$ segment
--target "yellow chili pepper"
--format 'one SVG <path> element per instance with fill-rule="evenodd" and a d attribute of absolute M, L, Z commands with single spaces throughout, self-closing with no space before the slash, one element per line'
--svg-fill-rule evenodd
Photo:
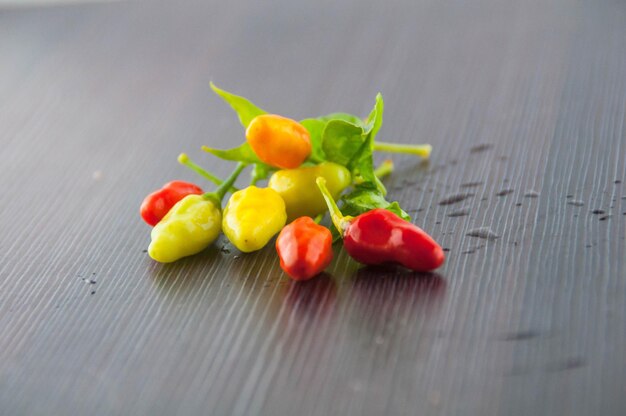
<path fill-rule="evenodd" d="M 326 180 L 327 186 L 333 198 L 337 198 L 345 188 L 351 184 L 351 175 L 347 168 L 341 165 L 330 162 L 323 162 L 318 165 L 278 171 L 271 176 L 268 186 L 279 194 L 285 202 L 289 222 L 299 217 L 304 216 L 314 217 L 326 211 L 327 207 L 322 194 L 317 190 L 316 177 L 322 177 Z"/>
<path fill-rule="evenodd" d="M 280 195 L 270 188 L 258 188 L 254 186 L 233 193 L 224 210 L 222 228 L 224 233 L 232 243 L 242 252 L 251 252 L 263 248 L 275 234 L 279 232 L 285 224 L 287 216 L 284 202 Z"/>
<path fill-rule="evenodd" d="M 213 242 L 218 236 L 220 231 L 221 215 L 220 209 L 213 201 L 205 199 L 200 195 L 189 195 L 177 203 L 153 229 L 151 234 L 152 240 L 148 252 L 151 258 L 162 263 L 169 263 L 186 256 L 200 252 Z"/>
<path fill-rule="evenodd" d="M 148 250 L 149 256 L 158 262 L 167 263 L 175 261 L 183 257 L 198 253 L 210 245 L 219 235 L 222 218 L 221 207 L 221 201 L 224 195 L 233 184 L 239 174 L 246 165 L 241 162 L 226 181 L 222 183 L 215 192 L 201 195 L 192 194 L 178 201 L 152 230 L 151 235 L 152 240 Z"/>

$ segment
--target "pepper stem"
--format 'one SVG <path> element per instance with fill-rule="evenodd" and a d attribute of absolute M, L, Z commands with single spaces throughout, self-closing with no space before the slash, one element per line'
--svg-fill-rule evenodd
<path fill-rule="evenodd" d="M 316 182 L 323 196 L 328 207 L 331 218 L 332 221 L 341 236 L 343 237 L 345 231 L 353 217 L 347 216 L 343 216 L 336 203 L 326 186 L 326 180 L 322 177 L 317 177 Z"/>
<path fill-rule="evenodd" d="M 377 178 L 381 179 L 388 175 L 392 173 L 394 169 L 394 164 L 392 160 L 390 159 L 385 159 L 374 171 L 374 173 Z"/>
<path fill-rule="evenodd" d="M 208 180 L 219 186 L 224 181 L 212 173 L 206 170 L 195 163 L 189 158 L 187 154 L 181 153 L 178 157 L 178 162 Z M 239 189 L 232 187 L 228 190 L 231 192 L 235 192 Z"/>
<path fill-rule="evenodd" d="M 203 194 L 204 199 L 210 199 L 217 203 L 217 207 L 221 206 L 221 202 L 224 196 L 232 186 L 240 174 L 247 165 L 247 163 L 239 162 L 235 169 L 223 183 L 213 192 Z"/>
<path fill-rule="evenodd" d="M 399 153 L 412 154 L 425 158 L 429 158 L 430 154 L 432 150 L 432 146 L 429 144 L 412 145 L 382 142 L 374 142 L 373 148 L 375 151 L 379 151 L 395 153 Z"/>

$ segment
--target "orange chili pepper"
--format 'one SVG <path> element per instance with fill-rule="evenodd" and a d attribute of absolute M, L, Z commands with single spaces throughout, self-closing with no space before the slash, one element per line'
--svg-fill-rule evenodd
<path fill-rule="evenodd" d="M 294 169 L 301 165 L 309 156 L 311 152 L 311 145 L 309 131 L 303 126 L 294 120 L 277 115 L 269 114 L 265 114 L 255 117 L 249 124 L 246 131 L 246 138 L 252 149 L 262 161 L 272 166 L 284 169 Z"/>

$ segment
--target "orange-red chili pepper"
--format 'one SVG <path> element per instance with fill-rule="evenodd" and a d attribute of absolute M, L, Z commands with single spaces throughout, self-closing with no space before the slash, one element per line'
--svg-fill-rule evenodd
<path fill-rule="evenodd" d="M 326 188 L 324 179 L 319 177 L 317 183 L 327 202 L 333 223 L 343 238 L 344 246 L 349 255 L 361 263 L 373 265 L 388 263 L 397 263 L 412 270 L 423 272 L 434 270 L 444 262 L 445 257 L 442 249 L 436 241 L 416 225 L 404 220 L 394 213 L 386 209 L 378 208 L 364 213 L 355 217 L 343 216 Z"/>
<path fill-rule="evenodd" d="M 307 280 L 322 272 L 330 263 L 333 257 L 332 246 L 332 236 L 328 229 L 316 223 L 309 217 L 304 216 L 295 220 L 282 229 L 276 241 L 276 249 L 280 259 L 280 267 L 294 280 Z"/>
<path fill-rule="evenodd" d="M 140 210 L 141 217 L 149 225 L 154 226 L 164 217 L 175 204 L 186 196 L 193 194 L 203 194 L 203 190 L 195 184 L 176 180 L 167 183 L 160 189 L 146 196 L 141 205 Z"/>
<path fill-rule="evenodd" d="M 246 139 L 252 149 L 261 160 L 269 165 L 283 169 L 293 169 L 299 167 L 308 157 L 312 150 L 309 131 L 301 124 L 291 119 L 272 114 L 265 114 L 255 117 L 249 124 L 246 131 Z"/>

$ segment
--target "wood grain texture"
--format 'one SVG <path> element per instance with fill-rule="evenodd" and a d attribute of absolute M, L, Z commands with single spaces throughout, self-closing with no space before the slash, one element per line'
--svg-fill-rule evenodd
<path fill-rule="evenodd" d="M 299 2 L 276 0 L 268 2 L 143 2 L 0 11 L 0 415 L 203 415 L 560 415 L 623 415 L 626 411 L 626 41 L 626 3 L 613 0 L 585 1 L 337 1 Z M 227 147 L 242 141 L 242 131 L 231 111 L 210 92 L 208 80 L 251 98 L 264 108 L 296 118 L 342 110 L 366 115 L 378 90 L 385 96 L 386 110 L 382 140 L 432 143 L 436 149 L 429 164 L 395 156 L 397 171 L 386 181 L 391 194 L 449 251 L 446 264 L 434 275 L 420 276 L 395 270 L 362 269 L 339 250 L 327 274 L 306 284 L 292 284 L 281 272 L 272 249 L 243 256 L 222 240 L 202 254 L 171 265 L 156 265 L 145 254 L 150 234 L 136 212 L 143 196 L 172 178 L 196 179 L 174 161 L 182 150 L 223 176 L 231 166 L 199 153 L 201 144 Z M 488 227 L 501 238 L 491 241 L 465 235 L 478 227 Z M 438 202 L 460 191 L 474 195 L 459 203 L 439 206 Z M 470 215 L 449 216 L 464 208 Z M 609 218 L 590 212 L 602 208 Z"/>

